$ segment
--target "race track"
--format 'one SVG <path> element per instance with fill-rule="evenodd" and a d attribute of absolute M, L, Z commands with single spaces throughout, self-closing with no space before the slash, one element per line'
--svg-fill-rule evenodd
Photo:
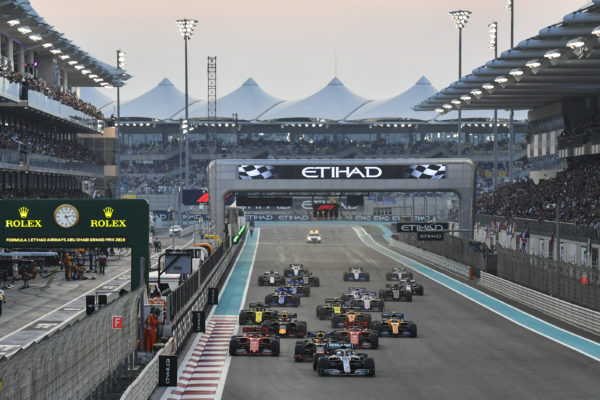
<path fill-rule="evenodd" d="M 309 363 L 295 363 L 292 358 L 295 339 L 282 338 L 281 357 L 232 357 L 222 398 L 228 400 L 247 399 L 391 399 L 598 399 L 600 395 L 600 364 L 592 359 L 536 334 L 505 319 L 475 303 L 416 273 L 414 278 L 425 285 L 425 296 L 415 296 L 412 302 L 386 302 L 386 310 L 404 312 L 407 318 L 417 323 L 419 337 L 415 339 L 380 338 L 380 349 L 365 351 L 376 360 L 376 377 L 318 377 Z M 321 245 L 306 244 L 307 227 L 261 227 L 260 239 L 245 303 L 263 301 L 270 288 L 257 286 L 257 276 L 267 270 L 273 269 L 283 272 L 283 268 L 293 262 L 302 264 L 321 279 L 321 288 L 311 288 L 311 297 L 302 299 L 300 308 L 287 308 L 292 312 L 298 312 L 300 320 L 308 321 L 308 330 L 331 330 L 330 321 L 315 319 L 315 308 L 324 298 L 338 295 L 354 284 L 342 281 L 342 272 L 350 265 L 362 265 L 370 272 L 371 281 L 362 285 L 373 291 L 385 287 L 385 273 L 398 263 L 364 245 L 349 226 L 319 226 L 324 240 Z M 380 315 L 373 312 L 374 320 Z"/>

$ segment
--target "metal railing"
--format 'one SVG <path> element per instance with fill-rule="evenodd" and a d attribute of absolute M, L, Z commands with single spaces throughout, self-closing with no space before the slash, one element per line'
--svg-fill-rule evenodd
<path fill-rule="evenodd" d="M 600 334 L 600 313 L 553 297 L 511 282 L 487 273 L 481 272 L 479 283 L 483 286 L 511 299 L 530 307 L 545 314 L 567 323 L 595 334 Z"/>
<path fill-rule="evenodd" d="M 43 93 L 32 90 L 27 90 L 27 96 L 28 106 L 46 113 L 77 124 L 83 127 L 100 132 L 97 121 L 94 117 L 91 116 L 44 95 Z"/>

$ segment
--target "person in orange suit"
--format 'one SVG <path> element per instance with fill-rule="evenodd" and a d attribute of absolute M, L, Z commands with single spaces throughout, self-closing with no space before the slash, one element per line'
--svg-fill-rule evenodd
<path fill-rule="evenodd" d="M 144 340 L 147 352 L 152 351 L 152 346 L 156 343 L 157 333 L 157 328 L 160 322 L 157 316 L 159 314 L 159 310 L 153 307 L 148 315 L 145 320 L 144 327 Z"/>

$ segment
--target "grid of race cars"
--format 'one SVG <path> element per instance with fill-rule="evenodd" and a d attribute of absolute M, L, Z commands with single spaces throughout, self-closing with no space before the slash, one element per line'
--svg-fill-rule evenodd
<path fill-rule="evenodd" d="M 319 376 L 333 375 L 338 376 L 375 376 L 375 358 L 361 351 L 365 349 L 378 350 L 380 338 L 417 338 L 417 323 L 408 320 L 401 311 L 401 302 L 413 301 L 413 297 L 424 295 L 423 285 L 413 279 L 413 273 L 401 266 L 392 268 L 386 275 L 385 287 L 371 288 L 369 271 L 361 266 L 349 266 L 340 278 L 352 284 L 345 293 L 329 293 L 315 310 L 318 320 L 331 320 L 331 330 L 311 330 L 306 321 L 300 320 L 296 311 L 302 310 L 301 297 L 321 295 L 320 280 L 302 264 L 291 264 L 282 272 L 271 270 L 259 275 L 257 285 L 262 286 L 271 286 L 274 290 L 262 299 L 257 299 L 239 313 L 239 323 L 242 331 L 230 339 L 229 354 L 233 356 L 280 356 L 280 340 L 296 339 L 293 358 L 290 362 L 309 362 Z"/>

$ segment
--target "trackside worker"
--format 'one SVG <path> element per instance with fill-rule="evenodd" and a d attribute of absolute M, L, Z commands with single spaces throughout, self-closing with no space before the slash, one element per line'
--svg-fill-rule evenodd
<path fill-rule="evenodd" d="M 148 352 L 152 351 L 152 347 L 156 342 L 157 332 L 157 328 L 160 323 L 158 319 L 157 315 L 159 311 L 153 307 L 152 307 L 150 312 L 148 316 L 146 317 L 144 325 L 144 341 L 146 345 L 146 351 Z"/>
<path fill-rule="evenodd" d="M 3 303 L 7 302 L 6 301 L 6 299 L 4 290 L 0 289 L 0 316 L 2 315 L 2 311 Z"/>

